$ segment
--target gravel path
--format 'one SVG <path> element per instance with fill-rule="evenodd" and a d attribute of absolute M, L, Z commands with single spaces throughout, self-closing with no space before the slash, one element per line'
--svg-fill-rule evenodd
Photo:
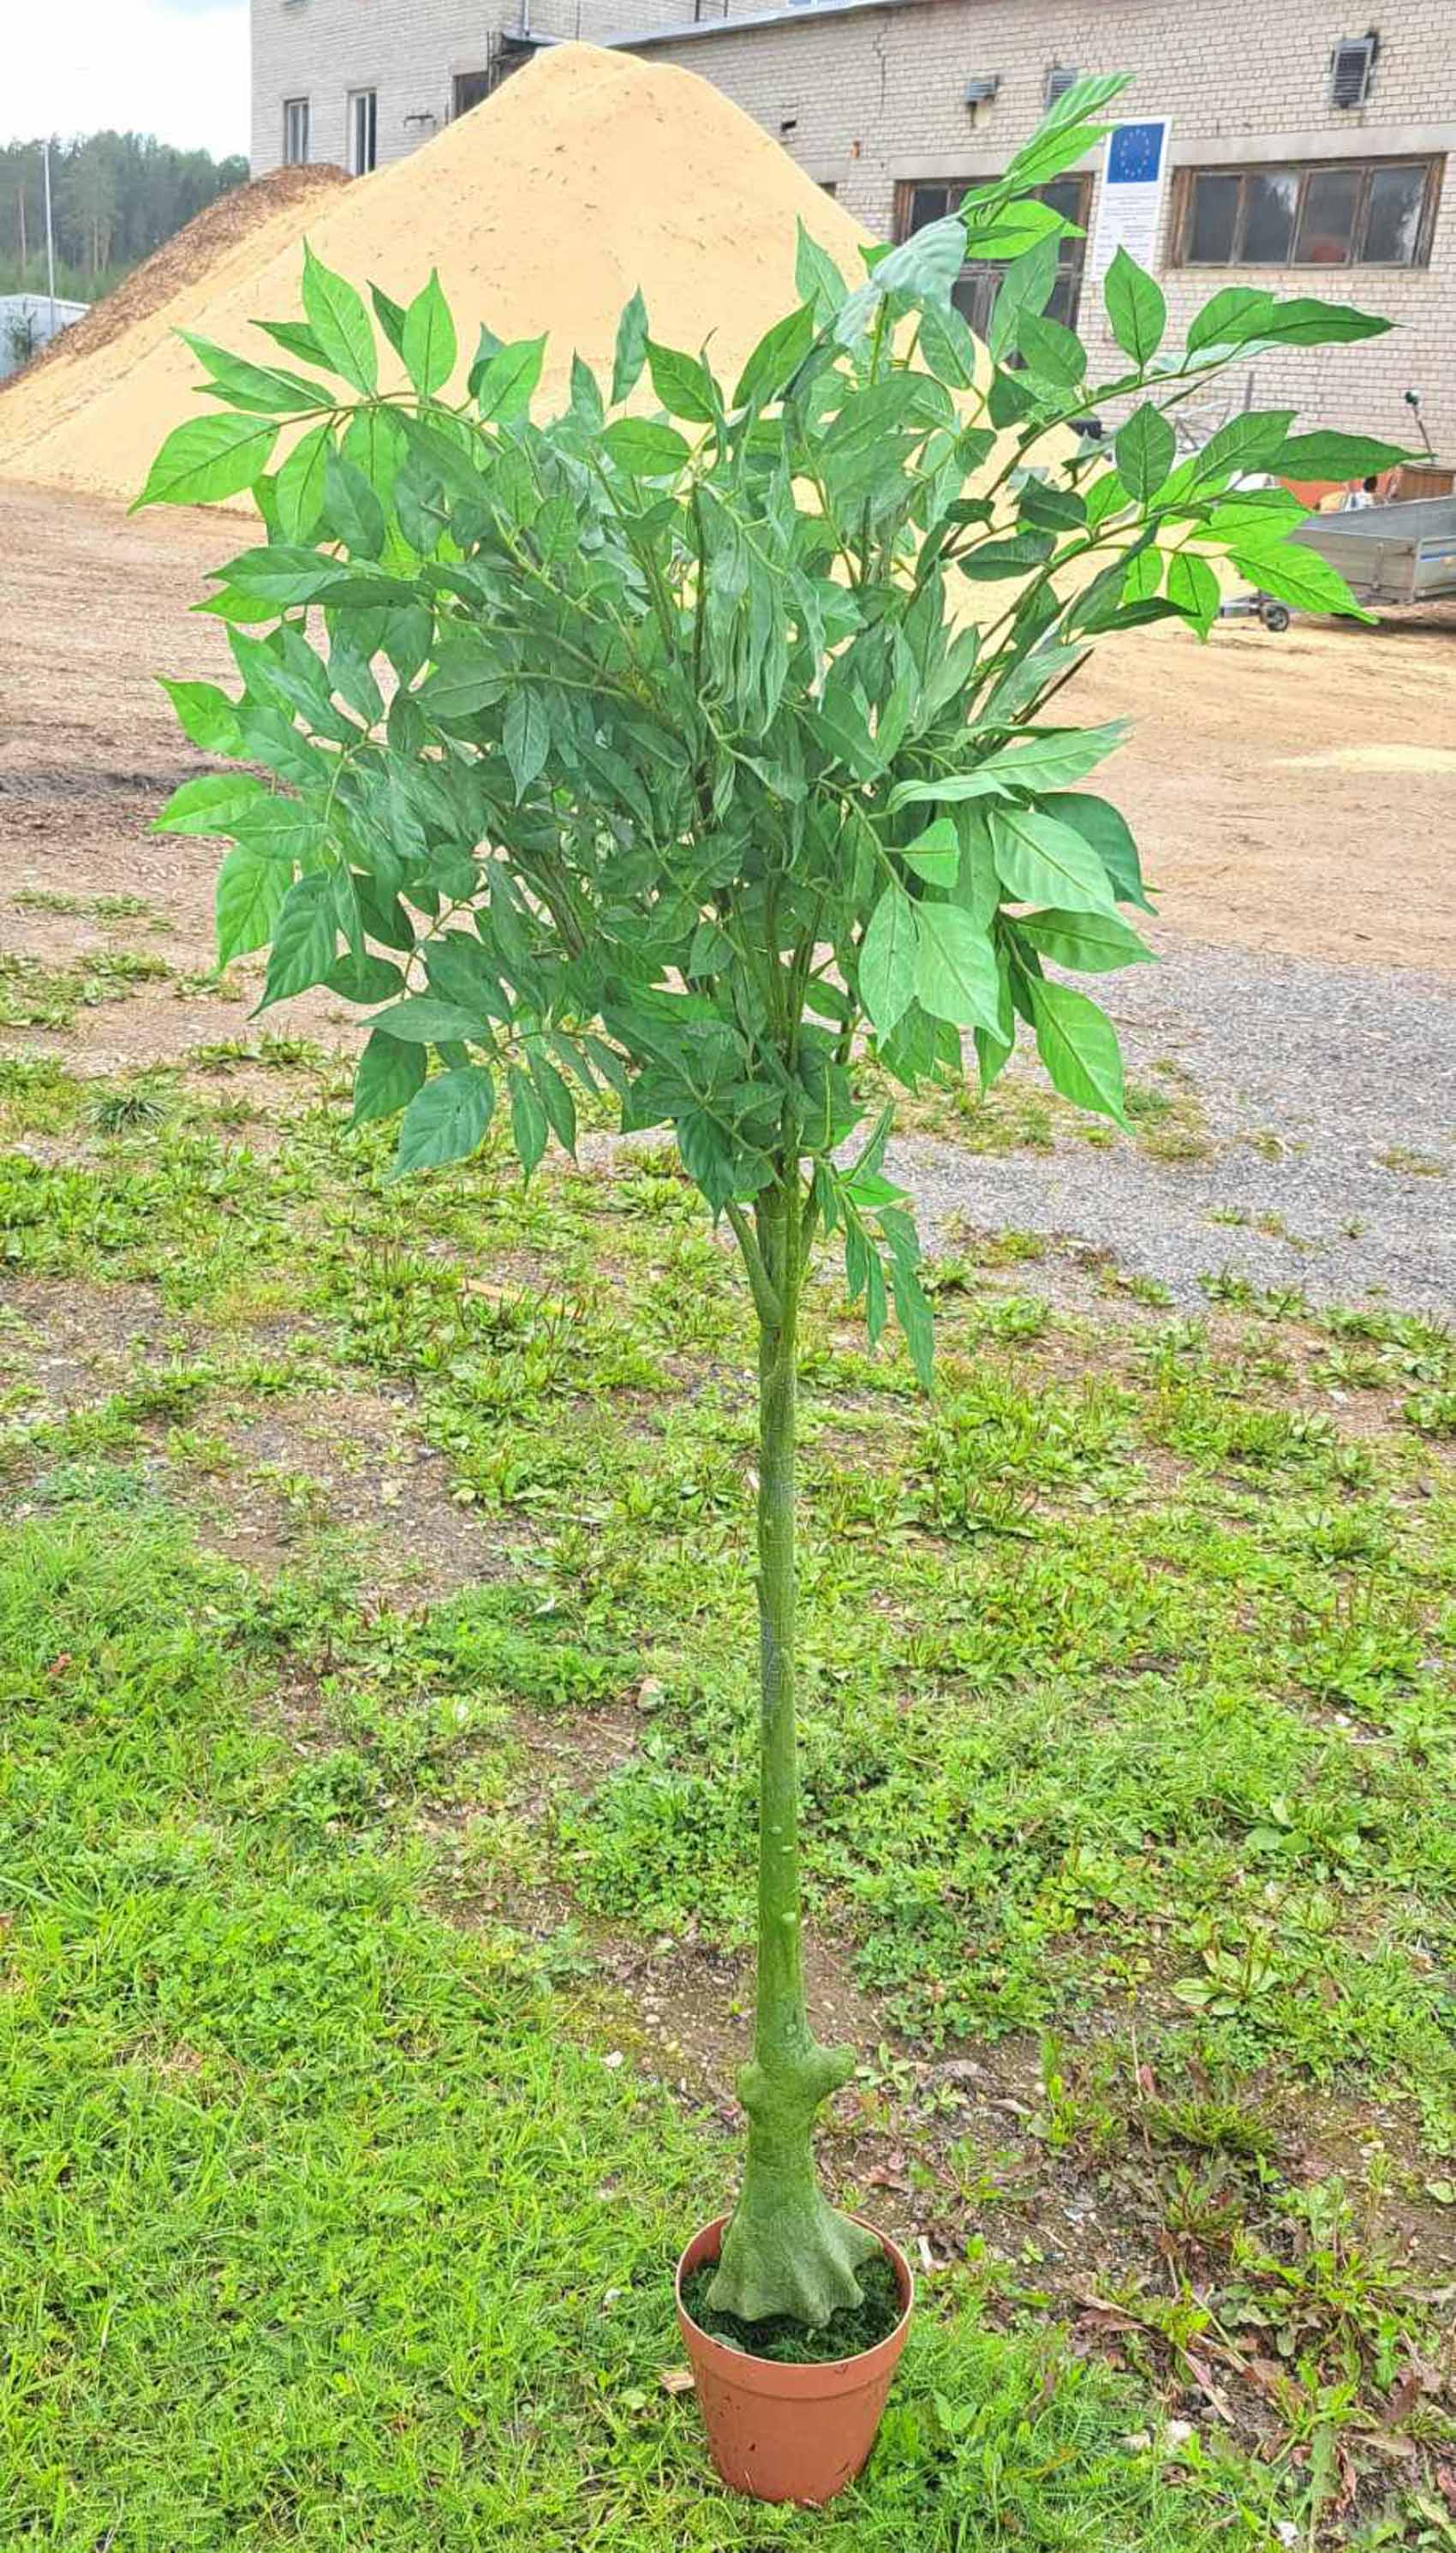
<path fill-rule="evenodd" d="M 972 1157 L 943 1144 L 909 1137 L 891 1148 L 889 1168 L 914 1194 L 928 1248 L 955 1218 L 978 1230 L 1032 1230 L 1110 1253 L 1123 1271 L 1161 1280 L 1184 1307 L 1204 1301 L 1199 1276 L 1228 1269 L 1261 1287 L 1301 1286 L 1314 1301 L 1347 1304 L 1383 1294 L 1393 1306 L 1456 1315 L 1456 985 L 1414 972 L 1327 966 L 1181 944 L 1168 947 L 1160 963 L 1103 980 L 1102 996 L 1117 1025 L 1131 1078 L 1145 1080 L 1159 1060 L 1178 1064 L 1197 1094 L 1214 1148 L 1206 1160 L 1156 1163 L 1124 1139 L 1105 1151 L 1061 1138 L 1054 1152 Z M 1259 1232 L 1262 1218 L 1277 1218 L 1282 1230 Z M 1238 1212 L 1246 1225 L 1211 1218 Z"/>

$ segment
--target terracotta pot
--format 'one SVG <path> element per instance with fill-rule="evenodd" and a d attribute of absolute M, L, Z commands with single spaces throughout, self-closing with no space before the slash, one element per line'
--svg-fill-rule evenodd
<path fill-rule="evenodd" d="M 843 2489 L 860 2472 L 873 2446 L 893 2372 L 904 2347 L 913 2303 L 913 2277 L 905 2257 L 887 2236 L 873 2228 L 894 2272 L 903 2309 L 894 2330 L 879 2344 L 850 2358 L 816 2364 L 780 2364 L 725 2347 L 693 2322 L 682 2304 L 682 2278 L 705 2262 L 718 2259 L 726 2219 L 721 2217 L 696 2233 L 677 2265 L 676 2287 L 678 2324 L 690 2363 L 714 2467 L 727 2486 L 766 2501 L 821 2505 Z"/>

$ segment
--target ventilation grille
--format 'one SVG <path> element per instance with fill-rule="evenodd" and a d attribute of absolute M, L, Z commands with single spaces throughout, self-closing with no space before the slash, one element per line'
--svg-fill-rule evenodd
<path fill-rule="evenodd" d="M 1054 63 L 1046 70 L 1044 85 L 1044 105 L 1048 109 L 1056 105 L 1076 83 L 1080 73 L 1074 68 Z"/>
<path fill-rule="evenodd" d="M 1362 106 L 1367 101 L 1378 46 L 1378 37 L 1372 32 L 1360 38 L 1342 41 L 1335 46 L 1331 58 L 1330 101 L 1335 108 L 1348 110 Z"/>

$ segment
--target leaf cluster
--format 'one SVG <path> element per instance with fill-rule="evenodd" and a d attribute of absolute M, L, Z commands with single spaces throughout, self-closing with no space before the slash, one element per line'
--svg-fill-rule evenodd
<path fill-rule="evenodd" d="M 208 610 L 225 619 L 243 690 L 169 686 L 188 736 L 238 766 L 185 783 L 159 824 L 230 839 L 217 890 L 221 956 L 268 949 L 263 1006 L 321 985 L 367 1013 L 355 1117 L 401 1115 L 400 1171 L 463 1159 L 503 1105 L 528 1174 L 551 1140 L 573 1147 L 579 1093 L 611 1092 L 626 1131 L 667 1125 L 710 1208 L 733 1221 L 765 1312 L 774 1286 L 753 1233 L 762 1200 L 803 1182 L 803 1237 L 837 1229 L 873 1334 L 892 1298 L 923 1372 L 931 1333 L 905 1201 L 881 1168 L 887 1123 L 864 1130 L 854 1066 L 867 1037 L 900 1085 L 962 1072 L 965 1032 L 989 1084 L 1026 1028 L 1055 1086 L 1077 1104 L 1122 1118 L 1122 1073 L 1110 1022 L 1068 975 L 1104 973 L 1149 954 L 1126 915 L 1148 905 L 1132 835 L 1111 804 L 1082 787 L 1121 735 L 1065 722 L 1058 699 L 1097 637 L 1174 616 L 1206 633 L 1224 558 L 1270 593 L 1325 610 L 1355 608 L 1334 573 L 1289 540 L 1301 508 L 1251 475 L 1380 466 L 1363 442 L 1293 435 L 1289 411 L 1247 412 L 1180 461 L 1175 414 L 1192 390 L 1263 347 L 1371 335 L 1387 323 L 1320 302 L 1221 291 L 1172 351 L 1158 283 L 1119 254 L 1104 287 L 1121 369 L 1093 384 L 1081 341 L 1047 316 L 1064 220 L 1031 192 L 1088 150 L 1116 81 L 1074 88 L 1005 175 L 849 282 L 801 231 L 796 301 L 728 383 L 709 358 L 655 341 L 640 293 L 623 312 L 609 384 L 576 359 L 561 414 L 532 417 L 546 341 L 481 338 L 467 369 L 437 277 L 405 308 L 305 259 L 302 318 L 265 323 L 266 364 L 192 339 L 214 404 L 167 439 L 140 501 L 210 501 L 252 489 L 266 536 L 219 570 Z M 1004 268 L 988 351 L 977 347 L 950 297 L 968 257 Z M 1076 444 L 1067 429 L 1107 404 L 1123 419 L 1109 445 Z"/>

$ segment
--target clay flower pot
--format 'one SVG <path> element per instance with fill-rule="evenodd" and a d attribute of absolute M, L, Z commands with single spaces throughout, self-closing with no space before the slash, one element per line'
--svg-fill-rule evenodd
<path fill-rule="evenodd" d="M 700 2230 L 687 2245 L 676 2268 L 676 2289 L 678 2324 L 690 2363 L 713 2465 L 726 2486 L 762 2500 L 820 2506 L 857 2476 L 873 2446 L 893 2373 L 906 2341 L 913 2300 L 913 2277 L 905 2257 L 891 2240 L 873 2227 L 895 2274 L 902 2309 L 898 2323 L 883 2342 L 850 2358 L 816 2364 L 780 2364 L 727 2347 L 694 2324 L 682 2303 L 682 2280 L 693 2269 L 718 2257 L 726 2218 L 719 2218 Z"/>

